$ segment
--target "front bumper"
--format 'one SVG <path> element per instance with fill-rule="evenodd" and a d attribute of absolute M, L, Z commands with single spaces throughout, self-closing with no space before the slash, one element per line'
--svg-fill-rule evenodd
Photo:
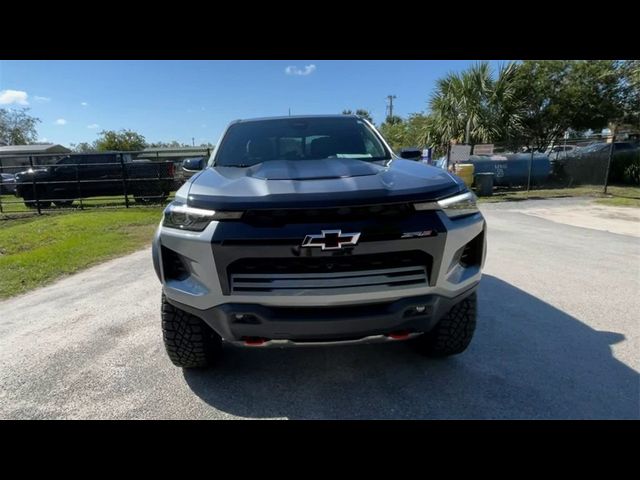
<path fill-rule="evenodd" d="M 480 213 L 451 221 L 443 212 L 433 212 L 428 215 L 418 215 L 406 221 L 392 221 L 359 225 L 355 223 L 311 224 L 291 228 L 256 229 L 252 231 L 241 226 L 227 226 L 222 222 L 212 222 L 203 232 L 190 232 L 159 226 L 153 241 L 153 257 L 155 270 L 163 286 L 164 293 L 169 300 L 203 311 L 227 304 L 256 304 L 268 307 L 339 307 L 391 302 L 405 298 L 432 295 L 453 298 L 465 291 L 480 280 L 486 249 L 485 221 Z M 418 251 L 432 257 L 427 269 L 428 278 L 425 282 L 401 285 L 356 287 L 283 289 L 268 292 L 256 291 L 233 291 L 229 285 L 232 272 L 227 271 L 240 258 L 270 258 L 290 260 L 305 258 L 335 263 L 342 258 L 361 258 L 371 255 L 386 257 L 389 252 L 397 252 Z M 360 242 L 349 252 L 324 252 L 319 249 L 308 249 L 302 256 L 299 247 L 305 233 L 315 233 L 328 228 L 363 232 Z M 481 260 L 469 266 L 461 266 L 456 259 L 461 249 L 481 235 Z M 162 256 L 167 249 L 176 253 L 187 272 L 184 276 L 171 275 Z M 403 238 L 403 233 L 433 229 L 438 235 L 422 238 Z M 324 283 L 335 286 L 335 277 L 330 277 Z M 297 281 L 296 286 L 305 284 Z"/>
<path fill-rule="evenodd" d="M 404 298 L 391 302 L 363 304 L 354 306 L 301 308 L 283 307 L 272 307 L 253 303 L 228 303 L 204 310 L 199 310 L 169 298 L 168 301 L 178 308 L 199 316 L 228 343 L 243 346 L 310 346 L 320 344 L 352 344 L 404 340 L 430 331 L 452 307 L 473 293 L 478 288 L 476 284 L 455 297 L 451 298 L 438 295 L 426 295 Z"/>

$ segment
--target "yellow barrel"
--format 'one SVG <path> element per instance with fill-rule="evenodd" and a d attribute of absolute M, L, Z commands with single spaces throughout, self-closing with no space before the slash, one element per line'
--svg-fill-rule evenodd
<path fill-rule="evenodd" d="M 472 185 L 474 177 L 474 164 L 461 164 L 459 163 L 455 165 L 455 174 L 459 176 L 463 180 L 466 185 L 470 187 Z"/>

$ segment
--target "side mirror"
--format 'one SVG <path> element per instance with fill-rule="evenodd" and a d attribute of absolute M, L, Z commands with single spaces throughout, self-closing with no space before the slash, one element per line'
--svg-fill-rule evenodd
<path fill-rule="evenodd" d="M 403 148 L 400 153 L 400 157 L 404 159 L 417 160 L 421 159 L 422 157 L 422 150 L 417 148 L 410 147 L 408 148 Z"/>
<path fill-rule="evenodd" d="M 191 158 L 183 160 L 182 165 L 182 169 L 187 172 L 195 172 L 205 169 L 206 161 L 204 157 L 199 157 L 197 158 Z"/>

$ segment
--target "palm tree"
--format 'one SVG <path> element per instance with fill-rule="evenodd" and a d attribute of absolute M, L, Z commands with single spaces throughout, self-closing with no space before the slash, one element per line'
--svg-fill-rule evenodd
<path fill-rule="evenodd" d="M 426 135 L 432 143 L 444 145 L 453 140 L 468 143 L 486 143 L 503 137 L 506 132 L 516 128 L 518 124 L 517 106 L 514 101 L 512 83 L 516 68 L 515 63 L 509 63 L 500 67 L 497 78 L 493 79 L 493 73 L 488 62 L 482 62 L 473 65 L 467 70 L 460 73 L 451 73 L 436 83 L 436 90 L 429 102 L 432 118 Z"/>

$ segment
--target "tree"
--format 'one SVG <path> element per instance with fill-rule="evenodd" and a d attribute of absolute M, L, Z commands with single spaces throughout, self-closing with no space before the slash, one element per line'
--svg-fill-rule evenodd
<path fill-rule="evenodd" d="M 386 121 L 380 125 L 379 131 L 384 138 L 389 144 L 394 151 L 399 151 L 402 147 L 407 146 L 405 142 L 407 127 L 401 117 L 399 117 L 392 122 Z"/>
<path fill-rule="evenodd" d="M 356 115 L 367 120 L 368 121 L 373 124 L 374 123 L 371 114 L 368 110 L 364 109 L 358 109 L 355 111 L 355 115 Z M 346 109 L 342 111 L 342 114 L 349 115 L 350 115 L 354 114 L 352 110 Z"/>
<path fill-rule="evenodd" d="M 619 62 L 610 60 L 582 61 L 535 61 L 527 60 L 518 66 L 514 79 L 514 107 L 520 112 L 520 128 L 509 133 L 505 139 L 512 144 L 526 145 L 535 149 L 544 150 L 563 136 L 564 132 L 570 129 L 581 131 L 589 129 L 599 130 L 624 116 L 624 91 Z"/>
<path fill-rule="evenodd" d="M 170 142 L 154 142 L 148 145 L 149 147 L 156 148 L 178 148 L 191 147 L 191 145 L 185 143 L 181 143 L 175 140 L 174 140 Z"/>
<path fill-rule="evenodd" d="M 393 125 L 399 123 L 400 123 L 404 120 L 399 116 L 395 115 L 391 116 L 387 116 L 385 120 L 385 123 L 389 125 Z"/>
<path fill-rule="evenodd" d="M 627 60 L 619 63 L 618 67 L 621 77 L 621 103 L 622 115 L 620 119 L 620 123 L 625 123 L 633 125 L 637 128 L 640 128 L 640 60 Z"/>
<path fill-rule="evenodd" d="M 432 120 L 430 116 L 420 113 L 413 113 L 405 121 L 400 117 L 395 116 L 387 119 L 380 127 L 380 132 L 394 150 L 397 151 L 404 147 L 414 147 L 423 148 L 428 146 L 428 133 Z"/>
<path fill-rule="evenodd" d="M 101 137 L 96 140 L 94 144 L 96 151 L 135 151 L 144 149 L 147 145 L 146 141 L 144 136 L 131 130 L 125 129 L 119 131 L 105 130 L 100 132 Z"/>
<path fill-rule="evenodd" d="M 429 102 L 431 113 L 431 120 L 427 130 L 427 142 L 445 146 L 452 140 L 468 143 L 482 143 L 496 140 L 503 136 L 506 131 L 515 128 L 519 123 L 518 111 L 511 100 L 515 97 L 513 85 L 516 69 L 516 65 L 512 62 L 501 66 L 495 79 L 488 62 L 481 62 L 460 73 L 451 73 L 436 82 L 436 89 Z"/>
<path fill-rule="evenodd" d="M 2 108 L 0 111 L 0 140 L 8 145 L 23 145 L 35 142 L 38 136 L 36 126 L 41 120 L 28 114 L 29 109 L 23 108 L 18 110 L 14 109 L 6 109 Z"/>
<path fill-rule="evenodd" d="M 95 143 L 91 144 L 87 142 L 82 142 L 78 144 L 72 144 L 70 145 L 72 149 L 75 153 L 89 153 L 96 152 L 96 150 Z"/>

